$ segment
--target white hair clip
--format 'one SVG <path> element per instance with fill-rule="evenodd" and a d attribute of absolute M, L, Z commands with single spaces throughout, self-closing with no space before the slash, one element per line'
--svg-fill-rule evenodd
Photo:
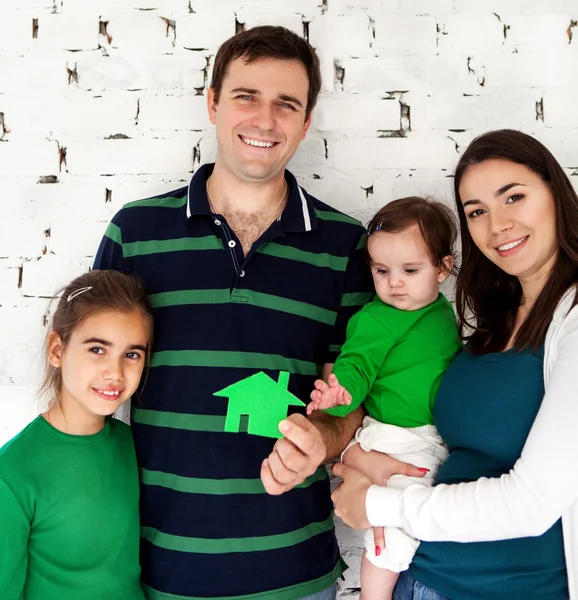
<path fill-rule="evenodd" d="M 76 297 L 83 293 L 92 289 L 92 286 L 88 286 L 90 287 L 86 287 L 80 288 L 74 291 L 68 296 L 67 301 L 68 302 L 69 302 Z"/>

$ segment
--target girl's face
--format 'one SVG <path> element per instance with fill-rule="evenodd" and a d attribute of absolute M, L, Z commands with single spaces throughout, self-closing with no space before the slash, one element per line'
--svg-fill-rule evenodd
<path fill-rule="evenodd" d="M 414 225 L 403 231 L 393 233 L 382 231 L 374 232 L 368 237 L 367 247 L 370 258 L 370 266 L 377 295 L 385 303 L 401 310 L 416 310 L 424 307 L 436 300 L 439 292 L 439 286 L 447 277 L 452 265 L 452 257 L 446 257 L 447 270 L 436 267 L 432 263 L 418 225 Z"/>
<path fill-rule="evenodd" d="M 131 313 L 104 311 L 87 317 L 73 332 L 65 348 L 60 338 L 54 331 L 50 339 L 48 356 L 52 365 L 61 368 L 62 385 L 58 401 L 67 420 L 76 418 L 84 420 L 113 414 L 119 406 L 131 396 L 138 386 L 145 363 L 148 339 L 145 324 L 141 313 L 136 311 Z"/>
<path fill-rule="evenodd" d="M 483 254 L 505 272 L 516 277 L 523 283 L 546 281 L 555 261 L 558 247 L 556 232 L 556 219 L 554 198 L 548 185 L 535 173 L 526 166 L 503 159 L 488 159 L 479 164 L 468 167 L 460 182 L 459 194 L 472 240 Z"/>

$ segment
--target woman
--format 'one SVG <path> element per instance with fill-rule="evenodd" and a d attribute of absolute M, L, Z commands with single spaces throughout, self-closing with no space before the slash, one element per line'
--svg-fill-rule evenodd
<path fill-rule="evenodd" d="M 439 471 L 436 487 L 428 488 L 415 484 L 401 491 L 373 485 L 367 476 L 339 464 L 334 471 L 344 477 L 344 484 L 333 494 L 337 514 L 353 527 L 398 526 L 422 541 L 411 568 L 399 579 L 395 600 L 539 599 L 543 600 L 578 599 L 578 466 L 578 405 L 573 374 L 578 368 L 578 313 L 576 293 L 578 278 L 578 197 L 557 161 L 539 141 L 517 131 L 505 130 L 484 134 L 471 143 L 457 165 L 454 183 L 462 240 L 463 256 L 456 297 L 459 322 L 467 345 L 446 373 L 438 391 L 434 413 L 435 424 L 448 445 L 451 455 Z"/>

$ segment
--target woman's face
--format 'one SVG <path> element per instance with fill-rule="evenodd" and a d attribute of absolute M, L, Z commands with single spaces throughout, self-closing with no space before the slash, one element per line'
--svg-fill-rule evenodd
<path fill-rule="evenodd" d="M 538 175 L 523 165 L 503 159 L 490 159 L 468 167 L 460 181 L 459 194 L 472 240 L 483 254 L 505 272 L 518 278 L 522 283 L 546 280 L 555 261 L 558 247 L 556 228 L 554 199 L 549 187 Z"/>

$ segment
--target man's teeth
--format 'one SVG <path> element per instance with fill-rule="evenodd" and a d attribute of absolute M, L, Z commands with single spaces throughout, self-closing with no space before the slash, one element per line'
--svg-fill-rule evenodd
<path fill-rule="evenodd" d="M 513 248 L 519 245 L 524 242 L 527 239 L 527 235 L 526 237 L 514 242 L 497 247 L 499 251 L 505 251 Z"/>
<path fill-rule="evenodd" d="M 243 137 L 242 139 L 246 144 L 257 147 L 268 148 L 272 147 L 275 144 L 272 142 L 267 142 L 249 139 L 250 138 L 245 138 Z"/>
<path fill-rule="evenodd" d="M 113 391 L 97 390 L 101 393 L 107 396 L 112 396 L 110 397 L 118 396 L 120 393 L 120 391 Z"/>

